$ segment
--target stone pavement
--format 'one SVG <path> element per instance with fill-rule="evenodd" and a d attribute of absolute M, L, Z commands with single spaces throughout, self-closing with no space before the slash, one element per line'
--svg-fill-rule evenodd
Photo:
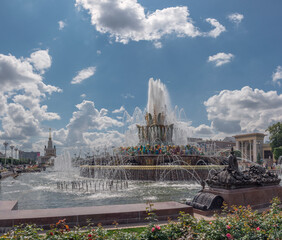
<path fill-rule="evenodd" d="M 69 208 L 42 209 L 28 210 L 12 210 L 15 203 L 0 202 L 0 224 L 0 228 L 10 228 L 15 225 L 26 224 L 32 224 L 34 223 L 46 229 L 50 228 L 50 224 L 54 224 L 63 219 L 66 219 L 66 223 L 71 227 L 77 225 L 83 226 L 88 225 L 89 219 L 94 225 L 101 223 L 103 226 L 110 225 L 115 221 L 121 224 L 131 224 L 144 223 L 146 222 L 145 218 L 148 216 L 146 212 L 147 205 L 145 203 L 141 204 L 110 205 L 106 206 L 79 207 Z M 160 221 L 166 221 L 168 218 L 173 219 L 177 219 L 180 211 L 193 215 L 193 208 L 187 205 L 176 202 L 157 202 L 152 206 Z"/>

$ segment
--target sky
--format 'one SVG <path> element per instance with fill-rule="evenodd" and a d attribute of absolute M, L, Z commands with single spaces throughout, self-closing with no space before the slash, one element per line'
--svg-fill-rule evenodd
<path fill-rule="evenodd" d="M 204 0 L 77 0 L 1 0 L 0 8 L 0 152 L 4 148 L 2 142 L 7 141 L 22 150 L 43 152 L 43 147 L 47 144 L 49 127 L 51 128 L 54 142 L 59 150 L 110 146 L 129 145 L 135 143 L 127 139 L 136 139 L 136 129 L 135 124 L 146 110 L 148 85 L 149 78 L 159 79 L 165 84 L 170 96 L 171 105 L 181 112 L 177 125 L 181 127 L 182 139 L 193 137 L 220 139 L 238 134 L 254 132 L 264 132 L 268 126 L 282 120 L 282 0 L 216 0 L 212 1 Z"/>

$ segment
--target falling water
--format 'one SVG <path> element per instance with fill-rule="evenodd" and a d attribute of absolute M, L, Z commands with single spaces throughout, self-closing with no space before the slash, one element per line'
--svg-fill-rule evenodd
<path fill-rule="evenodd" d="M 169 94 L 166 87 L 160 80 L 160 79 L 155 80 L 152 78 L 149 79 L 148 89 L 148 93 L 147 112 L 149 113 L 153 116 L 155 114 L 164 113 L 166 116 L 166 120 L 165 124 L 171 124 L 173 119 L 171 119 L 171 107 Z"/>
<path fill-rule="evenodd" d="M 125 139 L 123 146 L 136 146 L 139 142 L 138 133 L 137 129 L 136 124 L 143 126 L 146 125 L 145 118 L 146 113 L 150 113 L 152 115 L 160 113 L 164 113 L 165 117 L 165 125 L 173 124 L 173 143 L 177 145 L 187 145 L 187 137 L 193 135 L 193 132 L 191 128 L 191 122 L 187 120 L 186 115 L 183 109 L 176 106 L 173 109 L 171 106 L 169 93 L 167 88 L 164 83 L 162 83 L 160 79 L 155 80 L 150 77 L 148 85 L 148 97 L 147 106 L 143 112 L 140 108 L 136 107 L 132 115 L 132 117 L 126 110 L 123 117 L 124 121 L 124 125 Z"/>
<path fill-rule="evenodd" d="M 55 159 L 54 164 L 54 170 L 58 172 L 60 172 L 65 175 L 71 175 L 75 173 L 79 174 L 79 169 L 75 168 L 72 164 L 72 159 L 70 155 L 70 152 L 66 151 L 65 151 Z"/>

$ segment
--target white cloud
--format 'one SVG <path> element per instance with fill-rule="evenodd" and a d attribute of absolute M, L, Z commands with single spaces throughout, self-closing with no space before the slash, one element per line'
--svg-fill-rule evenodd
<path fill-rule="evenodd" d="M 135 96 L 129 93 L 124 94 L 120 95 L 122 96 L 122 98 L 126 99 L 133 98 L 131 99 L 135 98 Z"/>
<path fill-rule="evenodd" d="M 91 146 L 97 148 L 111 147 L 113 146 L 115 147 L 119 147 L 124 140 L 125 136 L 121 133 L 117 131 L 108 131 L 106 132 L 94 132 L 90 133 L 88 132 L 84 134 L 85 141 L 88 146 Z"/>
<path fill-rule="evenodd" d="M 273 82 L 278 84 L 280 87 L 281 85 L 280 81 L 282 80 L 282 66 L 277 66 L 276 71 L 277 72 L 274 72 L 272 76 L 272 80 Z"/>
<path fill-rule="evenodd" d="M 230 62 L 234 57 L 234 55 L 230 53 L 225 53 L 221 52 L 219 53 L 218 53 L 212 56 L 209 56 L 208 61 L 209 62 L 214 62 L 217 67 Z"/>
<path fill-rule="evenodd" d="M 99 50 L 96 51 L 96 52 L 98 56 L 101 55 L 102 52 Z"/>
<path fill-rule="evenodd" d="M 74 112 L 72 117 L 67 127 L 68 132 L 67 136 L 66 141 L 68 145 L 85 145 L 86 143 L 84 136 L 85 133 L 90 132 L 95 129 L 96 131 L 102 130 L 106 130 L 112 127 L 122 127 L 123 123 L 115 119 L 108 117 L 107 114 L 108 110 L 102 108 L 99 112 L 99 110 L 95 108 L 94 102 L 85 100 L 81 103 L 76 105 L 79 111 Z"/>
<path fill-rule="evenodd" d="M 125 110 L 124 106 L 121 106 L 120 109 L 115 109 L 117 110 L 112 111 L 112 113 L 120 113 L 125 111 Z"/>
<path fill-rule="evenodd" d="M 227 16 L 227 18 L 232 22 L 238 25 L 243 20 L 244 16 L 242 14 L 236 13 L 234 13 Z"/>
<path fill-rule="evenodd" d="M 162 48 L 162 43 L 160 42 L 154 42 L 155 49 L 156 48 L 158 49 Z"/>
<path fill-rule="evenodd" d="M 43 81 L 42 73 L 43 75 L 45 69 L 49 68 L 51 65 L 51 58 L 48 53 L 48 50 L 38 50 L 31 54 L 31 58 L 17 58 L 11 55 L 6 55 L 0 54 L 0 120 L 2 123 L 3 132 L 0 133 L 0 138 L 19 140 L 27 142 L 30 137 L 41 135 L 41 121 L 48 120 L 61 119 L 58 114 L 47 111 L 47 105 L 41 105 L 41 101 L 46 97 L 46 94 L 51 94 L 54 92 L 61 92 L 61 89 L 51 85 L 46 85 Z M 36 72 L 40 70 L 40 74 Z"/>
<path fill-rule="evenodd" d="M 39 71 L 40 71 L 41 74 L 44 74 L 45 70 L 51 67 L 52 61 L 51 57 L 49 54 L 48 49 L 46 50 L 39 50 L 35 52 L 33 52 L 30 56 L 29 62 L 33 64 L 34 68 Z"/>
<path fill-rule="evenodd" d="M 201 125 L 195 128 L 194 131 L 194 135 L 198 136 L 201 135 L 208 136 L 213 134 L 214 133 L 211 126 L 208 126 L 204 124 L 201 124 Z"/>
<path fill-rule="evenodd" d="M 208 118 L 212 123 L 213 129 L 218 132 L 231 134 L 231 133 L 254 132 L 264 132 L 268 126 L 278 121 L 282 121 L 282 94 L 278 95 L 276 91 L 271 91 L 265 92 L 262 90 L 254 89 L 247 86 L 239 90 L 230 91 L 228 90 L 223 90 L 217 95 L 212 96 L 204 103 L 207 109 Z"/>
<path fill-rule="evenodd" d="M 78 72 L 78 73 L 73 79 L 71 82 L 71 84 L 78 84 L 85 80 L 86 79 L 94 75 L 96 70 L 96 67 L 89 67 L 87 68 L 82 70 Z"/>
<path fill-rule="evenodd" d="M 59 26 L 59 30 L 62 30 L 66 25 L 67 24 L 63 21 L 58 21 Z"/>
<path fill-rule="evenodd" d="M 217 38 L 221 33 L 226 31 L 225 27 L 219 23 L 216 19 L 208 18 L 207 17 L 206 21 L 211 24 L 211 25 L 215 27 L 214 29 L 209 32 L 204 34 L 204 35 L 209 36 L 215 38 Z"/>
<path fill-rule="evenodd" d="M 81 94 L 80 96 L 81 98 L 85 98 L 86 96 L 86 94 Z"/>
<path fill-rule="evenodd" d="M 208 18 L 206 21 L 216 28 L 208 32 L 202 32 L 195 27 L 192 20 L 189 16 L 189 12 L 187 6 L 182 6 L 172 7 L 145 13 L 144 7 L 135 0 L 76 0 L 76 7 L 87 9 L 91 17 L 91 22 L 96 28 L 96 30 L 102 33 L 109 33 L 111 37 L 115 38 L 115 41 L 124 43 L 125 45 L 129 40 L 136 41 L 145 40 L 158 42 L 164 35 L 175 34 L 179 37 L 189 37 L 206 36 L 217 37 L 226 29 L 217 20 Z"/>

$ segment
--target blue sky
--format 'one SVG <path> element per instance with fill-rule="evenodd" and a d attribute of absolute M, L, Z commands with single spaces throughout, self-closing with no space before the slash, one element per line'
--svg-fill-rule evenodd
<path fill-rule="evenodd" d="M 0 140 L 6 140 L 26 150 L 42 151 L 42 144 L 45 144 L 49 126 L 53 129 L 55 142 L 59 147 L 84 146 L 92 147 L 100 145 L 126 143 L 125 129 L 135 121 L 126 123 L 121 118 L 125 112 L 132 116 L 136 107 L 144 110 L 147 103 L 148 79 L 161 79 L 169 91 L 172 104 L 184 109 L 187 118 L 181 120 L 180 124 L 185 130 L 185 136 L 197 136 L 207 138 L 221 138 L 241 133 L 263 131 L 269 125 L 282 119 L 282 30 L 282 2 L 278 0 L 267 1 L 221 0 L 210 1 L 206 0 L 175 1 L 153 0 L 138 1 L 134 0 L 72 0 L 5 0 L 0 2 Z M 121 109 L 120 113 L 112 113 L 116 109 Z"/>

